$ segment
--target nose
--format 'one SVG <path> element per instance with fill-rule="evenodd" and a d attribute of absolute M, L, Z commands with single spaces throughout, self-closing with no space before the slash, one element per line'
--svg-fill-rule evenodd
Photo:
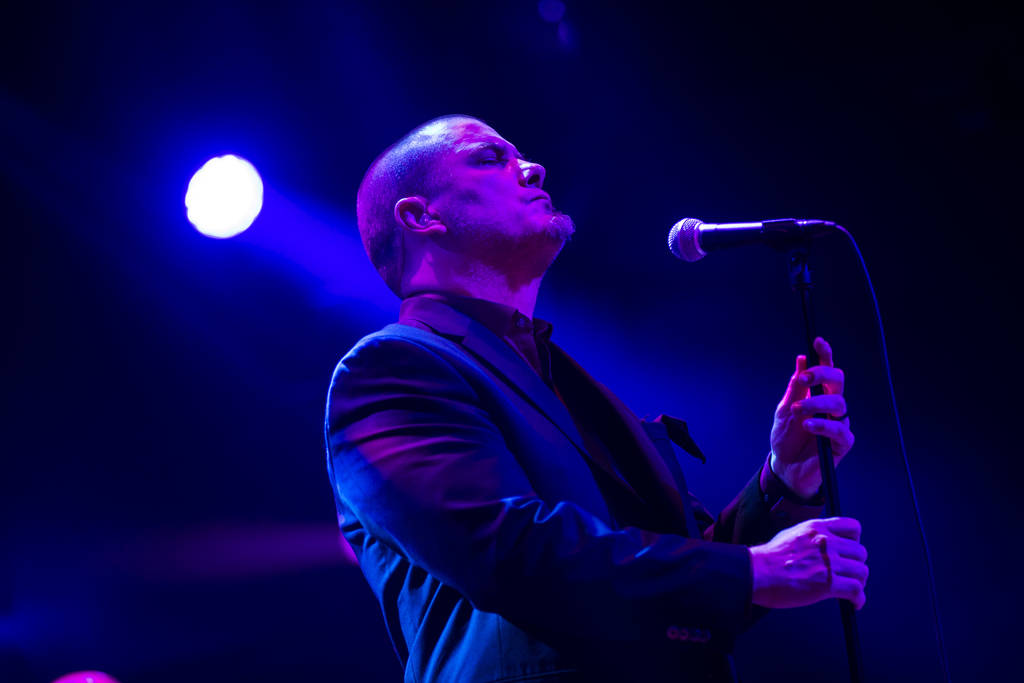
<path fill-rule="evenodd" d="M 537 163 L 531 162 L 524 159 L 519 159 L 520 177 L 521 184 L 527 187 L 534 187 L 538 189 L 542 188 L 546 172 L 543 166 Z"/>

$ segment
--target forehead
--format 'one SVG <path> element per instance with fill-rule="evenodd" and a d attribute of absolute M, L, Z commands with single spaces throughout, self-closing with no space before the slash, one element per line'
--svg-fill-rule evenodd
<path fill-rule="evenodd" d="M 515 147 L 501 136 L 497 131 L 480 121 L 472 119 L 463 119 L 448 123 L 447 136 L 450 142 L 451 151 L 459 152 L 474 148 L 482 144 L 498 144 L 515 151 Z"/>

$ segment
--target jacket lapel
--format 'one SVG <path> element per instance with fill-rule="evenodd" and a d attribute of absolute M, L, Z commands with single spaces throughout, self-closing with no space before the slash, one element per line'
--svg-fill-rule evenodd
<path fill-rule="evenodd" d="M 587 457 L 592 459 L 567 409 L 527 362 L 518 355 L 507 342 L 499 338 L 483 325 L 464 315 L 439 301 L 425 300 L 418 303 L 416 311 L 407 318 L 426 325 L 436 332 L 460 344 L 480 360 L 495 374 L 518 393 L 539 412 L 550 421 Z"/>
<path fill-rule="evenodd" d="M 642 456 L 655 476 L 662 499 L 677 522 L 685 528 L 691 537 L 700 537 L 694 518 L 684 499 L 687 489 L 670 443 L 666 451 L 655 443 L 644 423 L 604 385 L 593 378 L 557 345 L 551 343 L 552 351 L 561 354 L 584 376 L 595 386 L 620 417 L 635 445 L 634 452 Z M 657 427 L 664 431 L 664 426 L 658 423 Z"/>
<path fill-rule="evenodd" d="M 674 434 L 665 421 L 669 420 L 682 424 L 682 431 L 686 430 L 685 423 L 680 420 L 665 415 L 661 415 L 652 422 L 645 420 L 640 422 L 641 426 L 645 430 L 671 477 L 676 483 L 675 490 L 683 492 L 687 499 L 689 495 L 687 484 L 672 444 L 675 443 L 691 454 L 690 445 L 699 454 L 699 449 L 686 432 L 683 444 L 676 438 L 679 434 Z M 683 500 L 683 509 L 688 536 L 694 538 L 701 538 L 702 536 L 692 508 L 688 500 Z M 703 454 L 696 456 L 704 461 Z"/>

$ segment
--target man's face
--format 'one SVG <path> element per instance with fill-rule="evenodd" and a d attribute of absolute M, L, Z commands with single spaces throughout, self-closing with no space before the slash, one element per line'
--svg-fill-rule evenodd
<path fill-rule="evenodd" d="M 550 197 L 542 188 L 546 171 L 541 165 L 523 159 L 516 148 L 486 124 L 472 119 L 461 119 L 445 123 L 452 143 L 439 162 L 437 169 L 441 178 L 440 189 L 429 202 L 449 231 L 448 247 L 475 253 L 481 256 L 526 256 L 523 250 L 554 250 L 551 259 L 575 230 L 571 218 L 554 209 Z"/>

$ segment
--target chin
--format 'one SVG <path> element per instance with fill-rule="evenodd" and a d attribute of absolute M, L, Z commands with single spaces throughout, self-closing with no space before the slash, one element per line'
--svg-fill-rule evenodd
<path fill-rule="evenodd" d="M 575 232 L 574 222 L 569 215 L 562 213 L 555 213 L 545 225 L 546 232 L 553 237 L 564 241 L 569 239 Z"/>

